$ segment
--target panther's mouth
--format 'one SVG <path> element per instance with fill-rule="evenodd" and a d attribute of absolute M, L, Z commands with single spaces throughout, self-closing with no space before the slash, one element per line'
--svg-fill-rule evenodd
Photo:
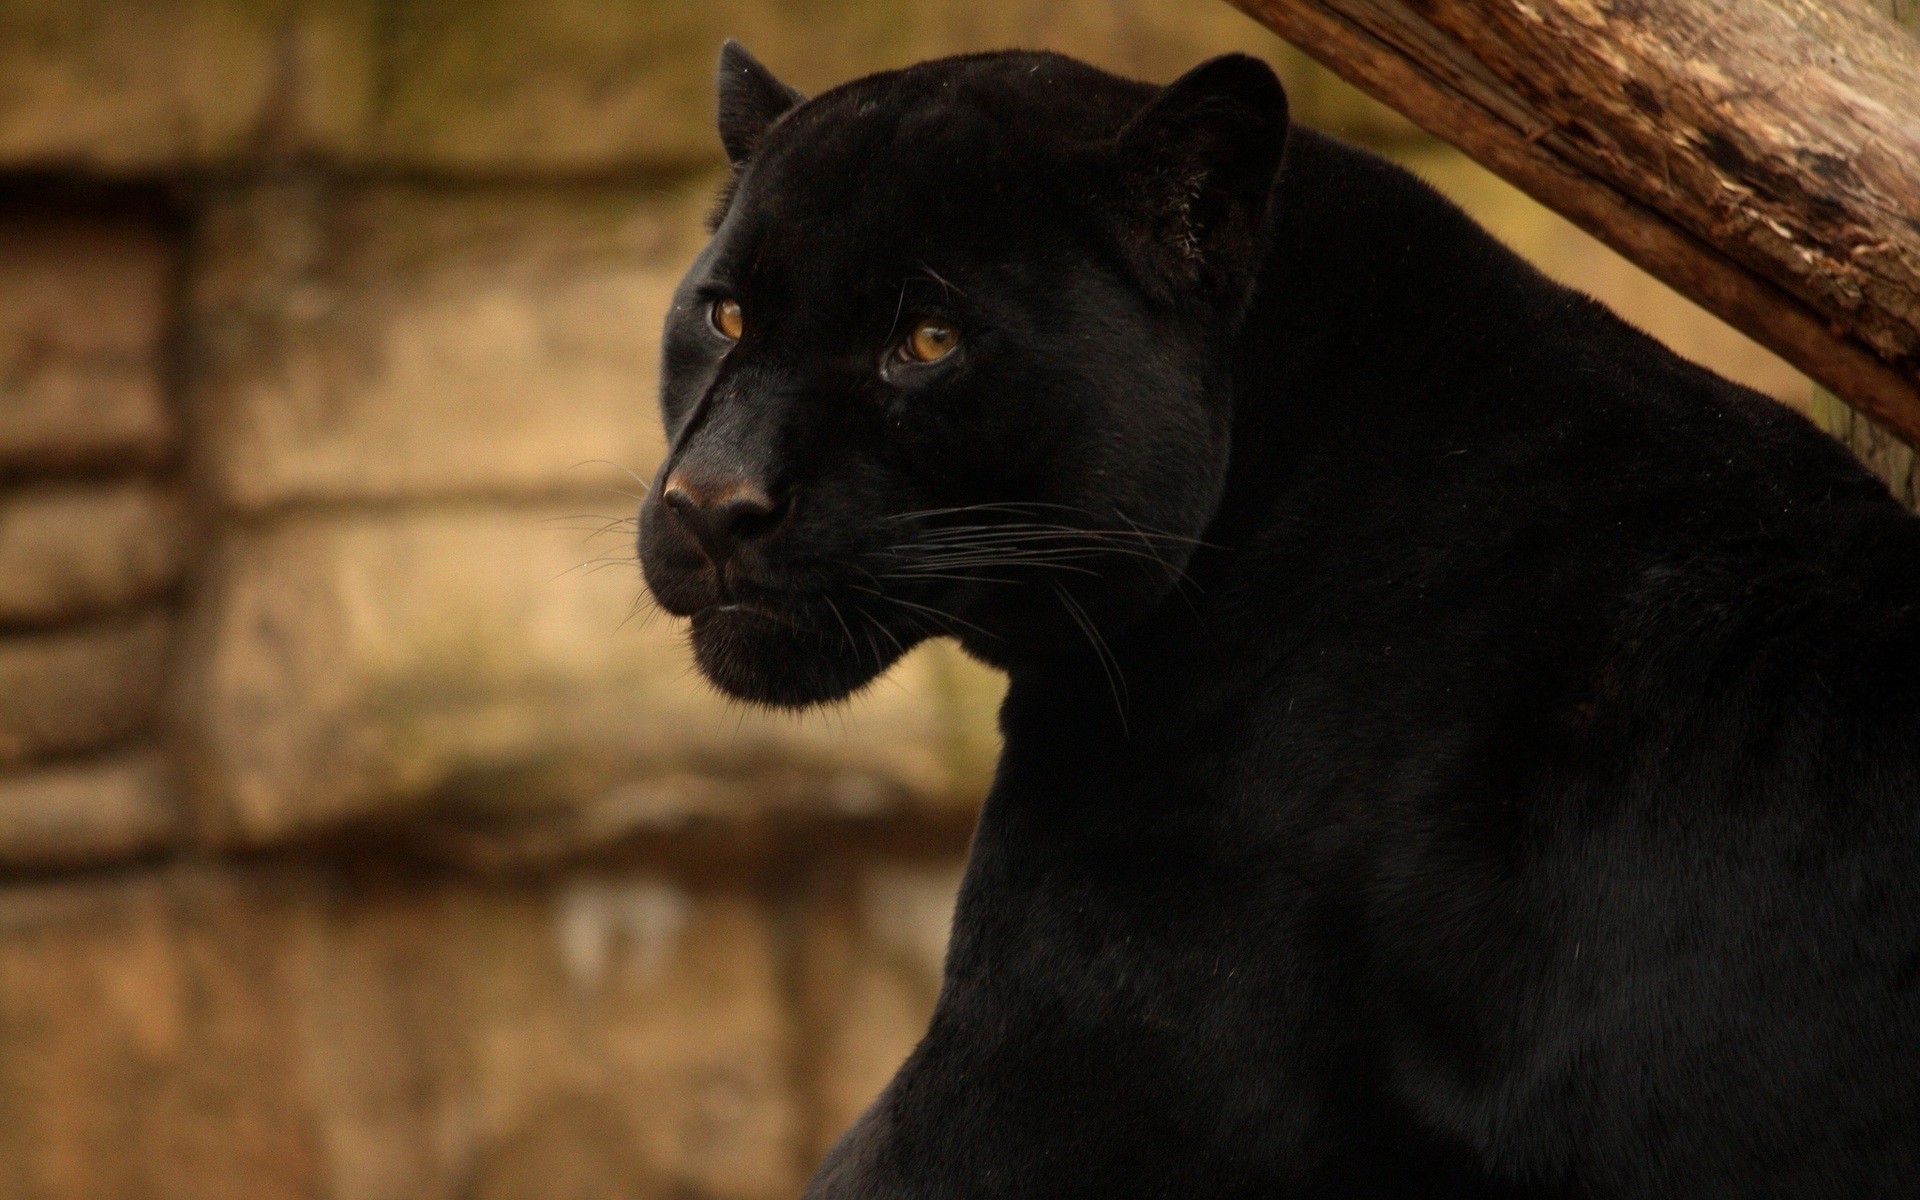
<path fill-rule="evenodd" d="M 690 615 L 690 643 L 701 672 L 724 692 L 744 701 L 781 708 L 801 708 L 842 698 L 863 687 L 899 658 L 921 636 L 898 622 L 826 592 L 710 602 Z"/>
<path fill-rule="evenodd" d="M 797 632 L 811 632 L 812 622 L 799 622 L 791 612 L 762 601 L 733 599 L 721 599 L 704 606 L 690 615 L 691 621 L 697 626 L 703 622 L 734 620 L 758 620 L 772 623 Z"/>

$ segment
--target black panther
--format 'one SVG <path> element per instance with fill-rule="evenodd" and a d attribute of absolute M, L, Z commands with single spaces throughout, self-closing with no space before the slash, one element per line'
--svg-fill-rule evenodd
<path fill-rule="evenodd" d="M 1045 52 L 961 56 L 867 77 L 805 100 L 732 45 L 719 74 L 720 135 L 734 172 L 666 322 L 662 399 L 670 449 L 640 518 L 644 577 L 664 608 L 688 619 L 699 668 L 722 690 L 749 703 L 798 708 L 850 695 L 921 639 L 945 635 L 1008 674 L 1003 755 L 975 833 L 937 1008 L 923 1042 L 814 1178 L 813 1198 L 1920 1196 L 1920 527 L 1851 456 L 1791 411 L 1675 356 L 1589 298 L 1548 281 L 1406 171 L 1289 120 L 1283 88 L 1257 59 L 1229 55 L 1156 89 Z"/>

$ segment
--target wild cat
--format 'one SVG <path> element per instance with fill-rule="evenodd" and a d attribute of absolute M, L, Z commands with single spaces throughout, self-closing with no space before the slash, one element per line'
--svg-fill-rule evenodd
<path fill-rule="evenodd" d="M 1283 89 L 1260 61 L 1229 55 L 1157 89 L 1048 53 L 977 54 L 870 76 L 806 101 L 732 44 L 720 63 L 720 133 L 735 174 L 667 319 L 661 401 L 671 447 L 641 518 L 644 574 L 664 608 L 688 618 L 700 668 L 732 696 L 794 708 L 849 695 L 924 637 L 947 636 L 1008 674 L 1003 756 L 970 853 L 940 999 L 926 1039 L 814 1179 L 811 1197 L 1913 1196 L 1920 1187 L 1920 525 L 1848 456 L 1790 411 L 1676 357 L 1589 299 L 1547 281 L 1407 172 L 1289 121 Z"/>

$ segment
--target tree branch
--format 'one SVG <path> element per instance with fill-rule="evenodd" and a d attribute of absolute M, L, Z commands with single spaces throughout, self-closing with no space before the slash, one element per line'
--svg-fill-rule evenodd
<path fill-rule="evenodd" d="M 1920 47 L 1888 19 L 1843 0 L 1233 0 L 1238 6 L 1349 80 L 1578 224 L 1657 277 L 1761 342 L 1907 441 L 1920 446 Z"/>

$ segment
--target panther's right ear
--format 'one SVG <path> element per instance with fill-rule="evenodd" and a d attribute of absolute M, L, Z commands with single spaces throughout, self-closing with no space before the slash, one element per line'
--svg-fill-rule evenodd
<path fill-rule="evenodd" d="M 1119 169 L 1116 206 L 1121 216 L 1125 242 L 1153 278 L 1176 282 L 1175 292 L 1197 291 L 1233 311 L 1247 299 L 1265 233 L 1269 198 L 1282 158 L 1289 128 L 1288 103 L 1281 84 L 1266 63 L 1245 54 L 1229 54 L 1204 62 L 1164 88 L 1119 132 L 1115 144 Z"/>
<path fill-rule="evenodd" d="M 729 38 L 722 47 L 717 74 L 717 103 L 719 135 L 730 162 L 736 170 L 749 159 L 765 133 L 778 119 L 806 99 L 801 93 L 781 82 L 737 41 Z"/>

